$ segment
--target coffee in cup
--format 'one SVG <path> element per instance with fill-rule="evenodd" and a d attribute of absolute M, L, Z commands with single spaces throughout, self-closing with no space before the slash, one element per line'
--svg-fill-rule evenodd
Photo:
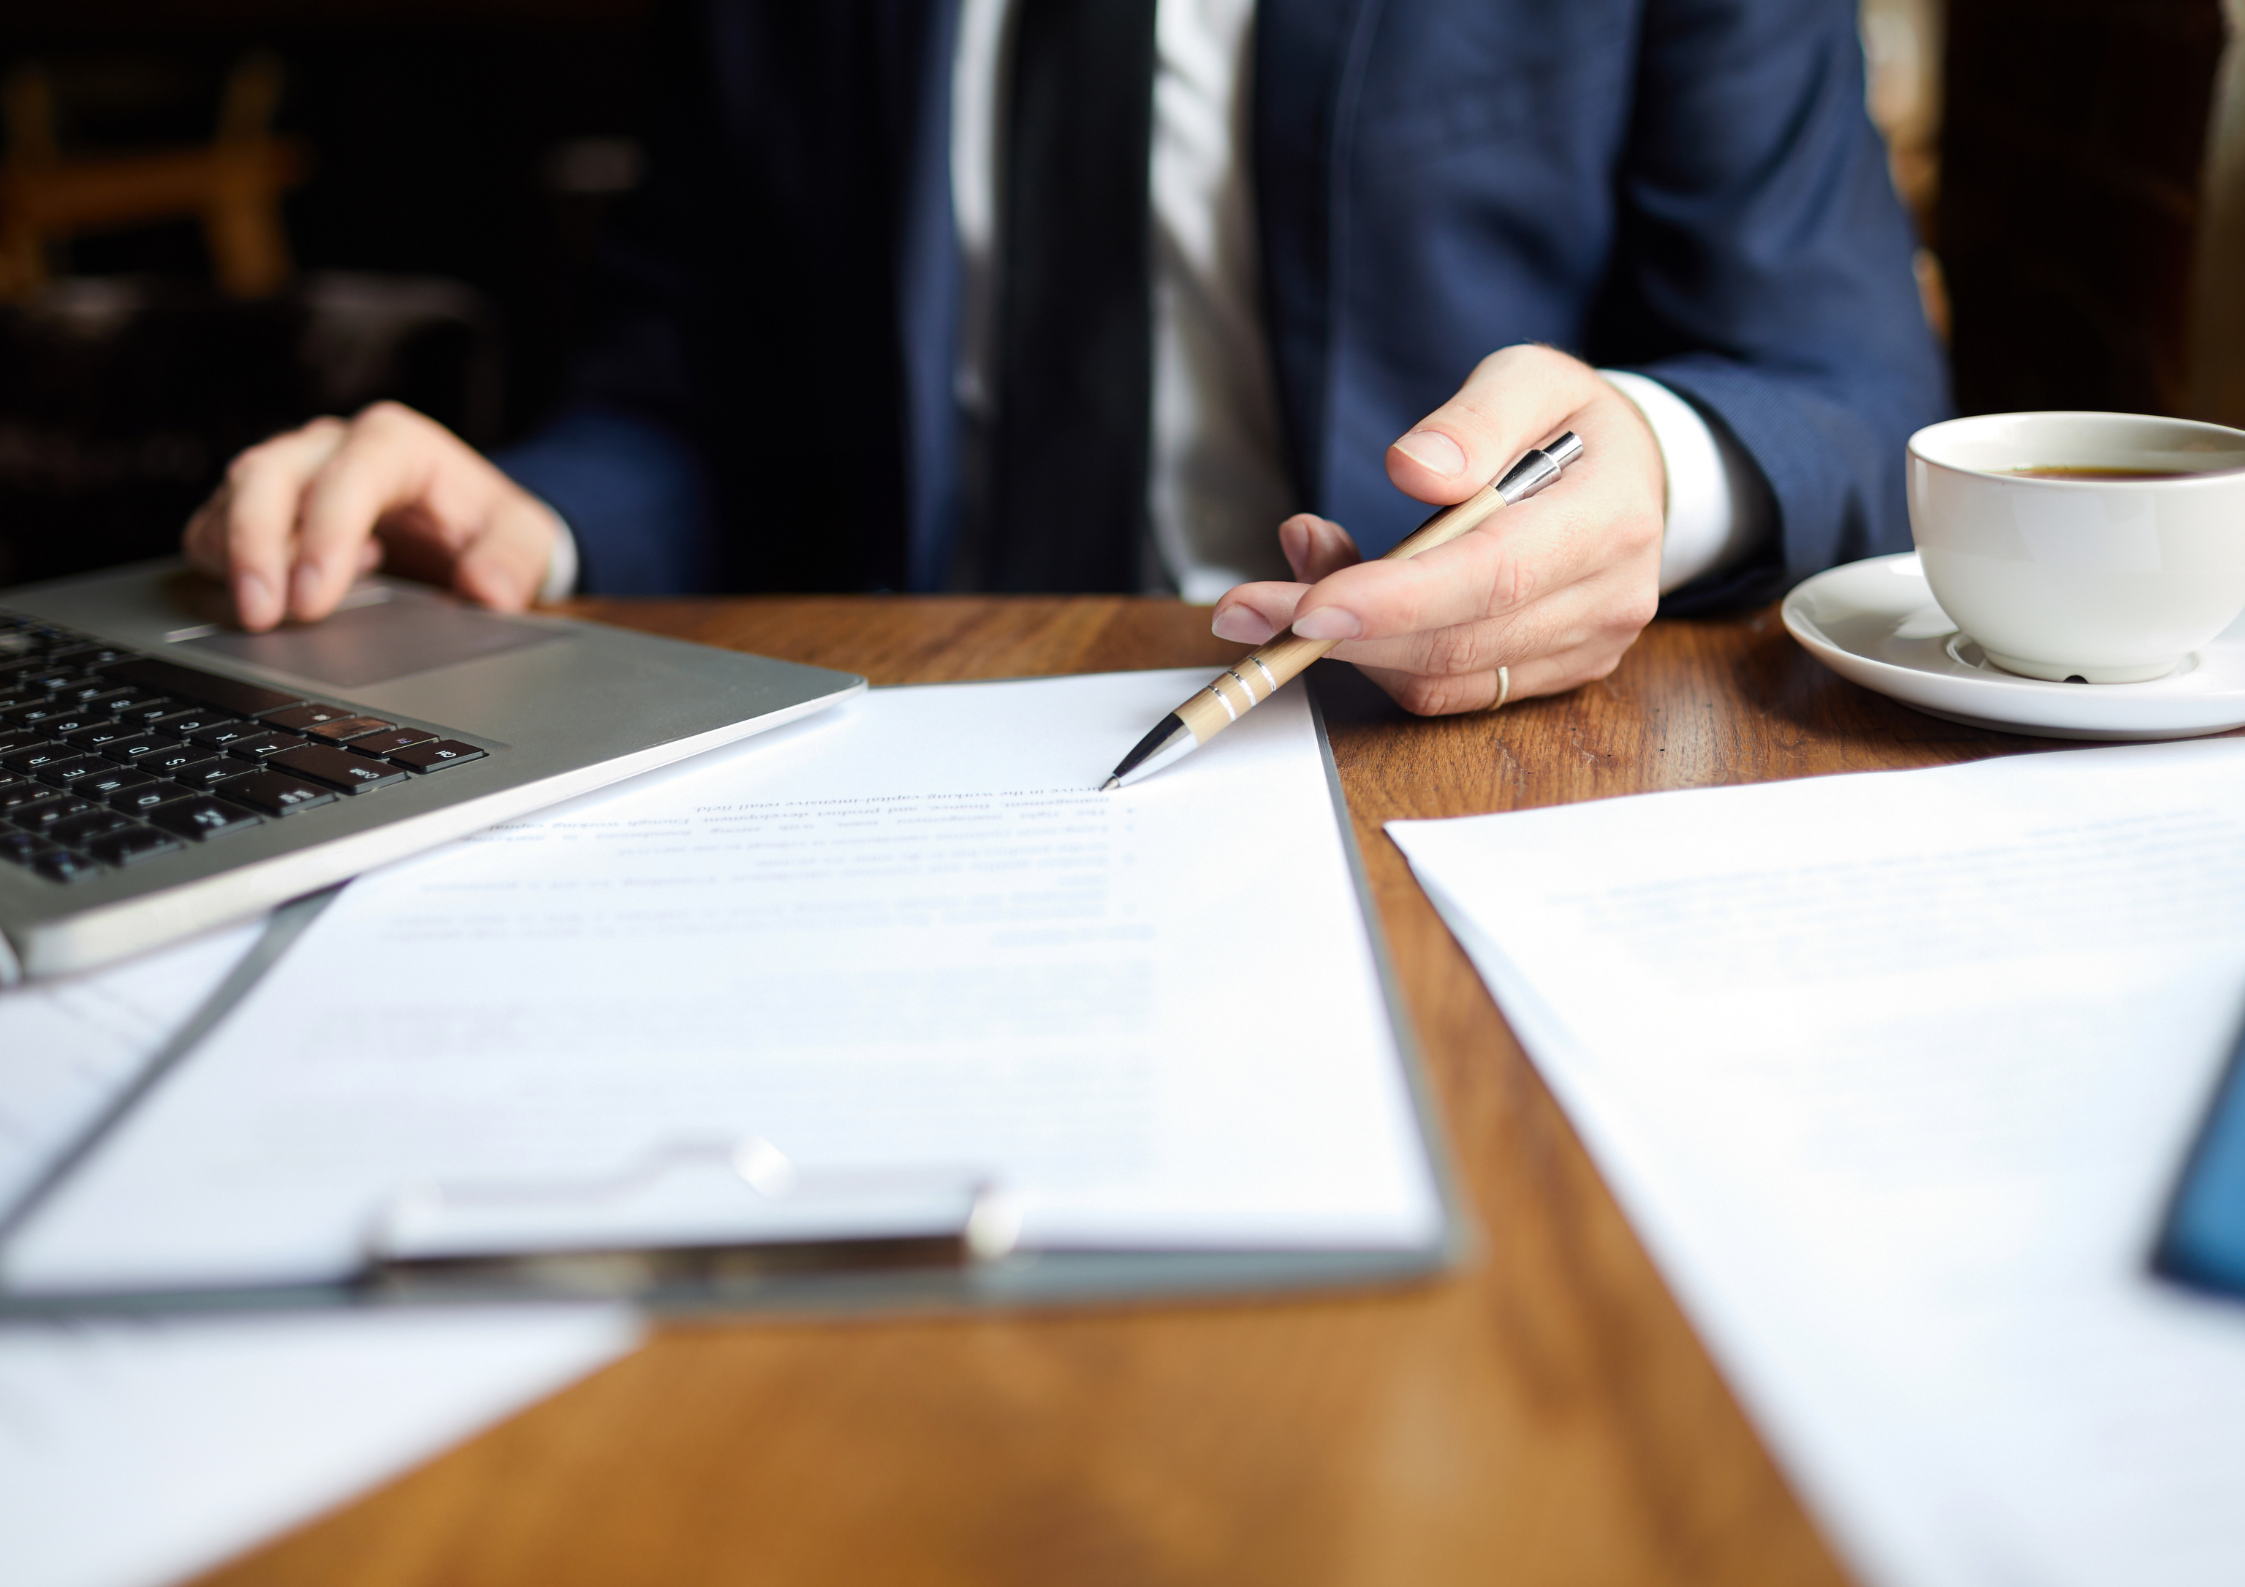
<path fill-rule="evenodd" d="M 1917 431 L 1908 445 L 1908 502 L 1914 542 L 1931 591 L 1951 620 L 1999 667 L 2030 678 L 2091 683 L 2140 682 L 2164 676 L 2245 612 L 2245 432 L 2195 421 L 2094 411 L 1977 415 Z"/>

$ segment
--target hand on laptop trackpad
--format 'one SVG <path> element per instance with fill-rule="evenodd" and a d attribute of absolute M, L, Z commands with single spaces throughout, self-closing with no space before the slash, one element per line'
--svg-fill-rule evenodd
<path fill-rule="evenodd" d="M 176 642 L 173 651 L 211 653 L 342 690 L 359 688 L 512 649 L 551 642 L 564 634 L 438 598 L 398 591 L 394 598 L 352 602 L 321 622 L 252 634 L 231 630 L 203 633 Z M 372 584 L 369 591 L 389 588 Z"/>

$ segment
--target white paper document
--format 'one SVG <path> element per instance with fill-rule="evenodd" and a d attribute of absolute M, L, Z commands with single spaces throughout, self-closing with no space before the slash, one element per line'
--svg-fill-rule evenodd
<path fill-rule="evenodd" d="M 30 1322 L 0 1324 L 0 1581 L 11 1587 L 153 1587 L 182 1580 L 409 1466 L 633 1347 L 639 1323 L 623 1308 L 517 1307 L 227 1318 Z M 4 1216 L 143 1073 L 235 968 L 264 930 L 261 922 L 214 934 L 97 972 L 0 991 L 0 1216 Z"/>
<path fill-rule="evenodd" d="M 2147 1269 L 2166 1199 L 2245 1016 L 2245 742 L 2207 742 L 2008 757 L 1965 767 L 1654 795 L 1389 829 L 1560 1099 L 1681 1301 L 1811 1507 L 1859 1573 L 1883 1587 L 2183 1587 L 2245 1581 L 2245 1308 L 2169 1287 Z"/>
<path fill-rule="evenodd" d="M 515 1306 L 203 1318 L 125 1319 L 0 1327 L 0 1580 L 12 1587 L 160 1587 L 194 1575 L 393 1476 L 634 1348 L 640 1324 L 622 1307 Z"/>
<path fill-rule="evenodd" d="M 5 1277 L 25 1290 L 338 1280 L 362 1266 L 370 1228 L 416 1186 L 563 1182 L 623 1174 L 678 1149 L 762 1139 L 803 1170 L 957 1170 L 996 1182 L 1017 1201 L 1028 1248 L 1407 1248 L 1434 1244 L 1442 1218 L 1306 702 L 1299 690 L 1272 702 L 1170 773 L 1113 794 L 1095 790 L 1118 755 L 1206 676 L 1174 672 L 885 690 L 802 723 L 358 881 L 6 1248 Z"/>
<path fill-rule="evenodd" d="M 4 1218 L 54 1161 L 99 1119 L 238 964 L 264 929 L 260 922 L 222 930 L 107 969 L 0 990 L 0 1218 Z"/>

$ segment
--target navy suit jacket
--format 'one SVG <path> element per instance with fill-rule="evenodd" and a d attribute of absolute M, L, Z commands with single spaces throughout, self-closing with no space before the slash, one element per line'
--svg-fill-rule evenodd
<path fill-rule="evenodd" d="M 1659 378 L 1742 444 L 1767 481 L 1781 534 L 1763 557 L 1672 596 L 1670 612 L 1760 598 L 1834 562 L 1907 547 L 1902 456 L 1908 433 L 1946 413 L 1946 373 L 1915 294 L 1910 232 L 1866 112 L 1854 0 L 1260 0 L 1253 46 L 1252 151 L 1266 318 L 1297 504 L 1347 524 L 1369 555 L 1387 549 L 1427 511 L 1388 484 L 1383 453 L 1495 348 L 1535 340 Z M 580 368 L 573 407 L 543 436 L 501 460 L 575 528 L 590 590 L 933 588 L 957 506 L 957 418 L 949 389 L 957 300 L 946 143 L 954 0 L 702 0 L 663 12 L 649 178 L 611 244 L 603 327 Z"/>

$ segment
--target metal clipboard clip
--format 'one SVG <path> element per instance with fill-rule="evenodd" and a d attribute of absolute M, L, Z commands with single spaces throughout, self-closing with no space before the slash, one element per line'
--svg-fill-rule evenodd
<path fill-rule="evenodd" d="M 803 1170 L 766 1140 L 672 1143 L 607 1176 L 532 1181 L 433 1181 L 402 1190 L 379 1213 L 367 1238 L 367 1285 L 385 1296 L 492 1291 L 611 1298 L 678 1292 L 720 1295 L 796 1275 L 968 1267 L 997 1260 L 1013 1251 L 1021 1225 L 1017 1208 L 986 1176 L 952 1167 Z"/>

